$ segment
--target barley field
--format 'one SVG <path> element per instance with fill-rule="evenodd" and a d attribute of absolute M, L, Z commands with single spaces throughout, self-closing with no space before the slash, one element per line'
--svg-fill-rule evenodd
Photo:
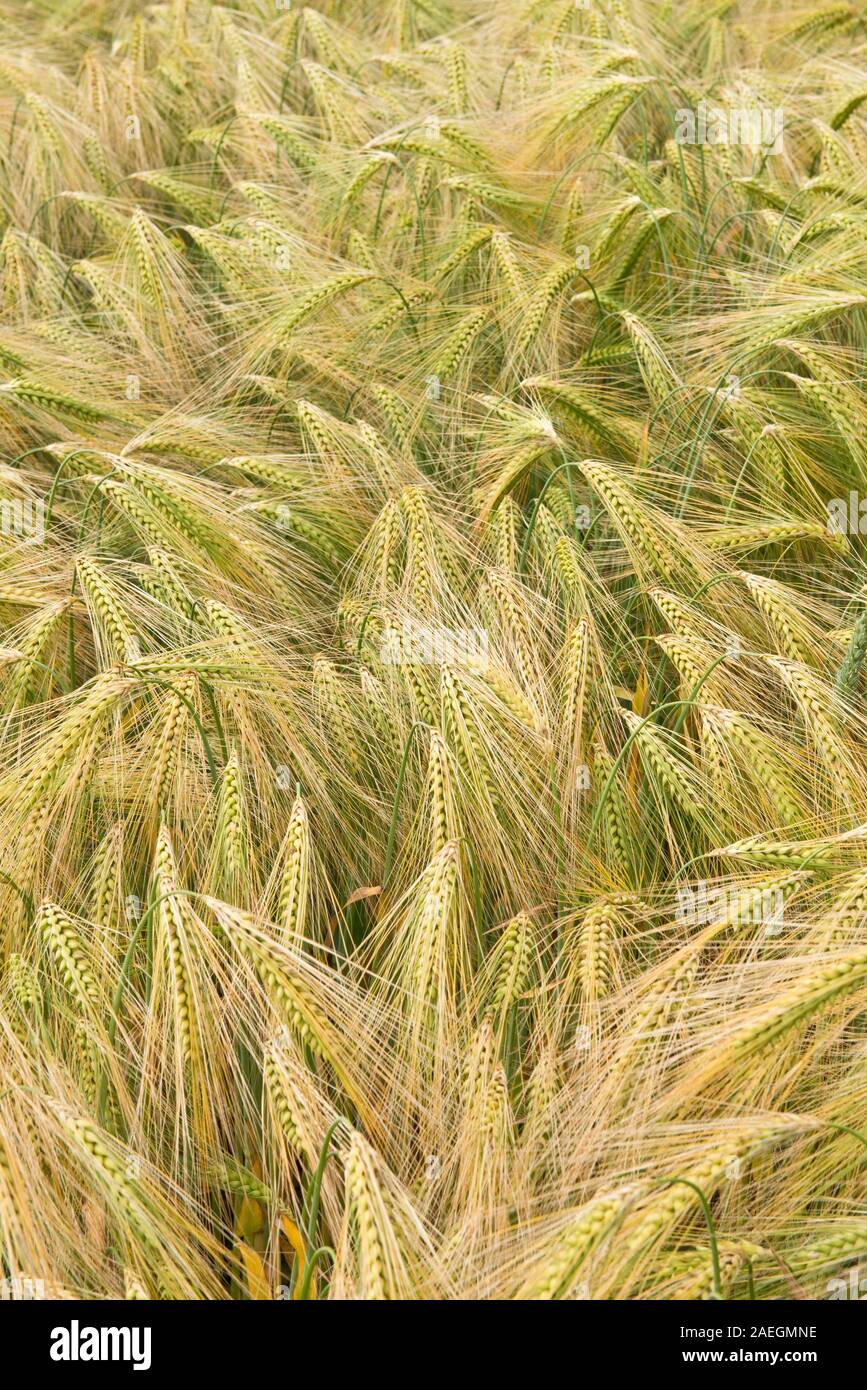
<path fill-rule="evenodd" d="M 672 0 L 228 0 L 0 0 L 0 1283 L 58 1299 L 245 1300 L 723 1300 L 823 1298 L 867 1258 L 867 549 L 867 15 L 861 5 Z"/>

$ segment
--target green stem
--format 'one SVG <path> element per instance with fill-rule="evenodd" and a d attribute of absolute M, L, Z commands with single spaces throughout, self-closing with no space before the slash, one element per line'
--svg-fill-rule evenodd
<path fill-rule="evenodd" d="M 690 1179 L 679 1177 L 665 1181 L 663 1186 L 667 1187 L 680 1184 L 688 1186 L 695 1192 L 699 1199 L 708 1228 L 710 1244 L 714 1292 L 712 1296 L 715 1301 L 723 1301 L 718 1243 L 714 1221 L 709 1202 L 702 1188 Z"/>
<path fill-rule="evenodd" d="M 335 1132 L 345 1121 L 340 1117 L 331 1123 L 324 1137 L 317 1166 L 312 1178 L 305 1202 L 307 1213 L 307 1225 L 306 1229 L 307 1249 L 304 1277 L 298 1293 L 298 1301 L 307 1300 L 314 1266 L 318 1254 L 328 1247 L 315 1247 L 316 1231 L 318 1220 L 321 1191 L 325 1168 L 328 1160 L 331 1141 Z"/>

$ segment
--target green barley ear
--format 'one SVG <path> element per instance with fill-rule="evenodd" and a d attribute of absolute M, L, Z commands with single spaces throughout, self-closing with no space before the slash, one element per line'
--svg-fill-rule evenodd
<path fill-rule="evenodd" d="M 860 989 L 867 972 L 867 957 L 863 950 L 840 955 L 830 955 L 825 962 L 820 960 L 790 988 L 783 991 L 773 1003 L 757 1011 L 741 1022 L 718 1055 L 705 1061 L 704 1084 L 724 1066 L 742 1074 L 744 1063 L 781 1046 L 786 1038 L 804 1027 L 813 1019 L 844 1001 L 851 991 Z"/>
<path fill-rule="evenodd" d="M 761 865 L 767 864 L 782 867 L 798 867 L 807 863 L 821 867 L 833 861 L 845 851 L 845 837 L 832 837 L 816 840 L 779 840 L 763 834 L 757 834 L 725 846 L 718 852 L 722 855 Z"/>
<path fill-rule="evenodd" d="M 788 1121 L 774 1126 L 757 1126 L 722 1142 L 717 1150 L 709 1153 L 702 1162 L 684 1173 L 685 1178 L 709 1197 L 724 1179 L 732 1164 L 749 1161 L 750 1156 L 769 1144 L 778 1142 L 797 1132 L 797 1122 Z M 683 1184 L 663 1187 L 662 1192 L 648 1199 L 642 1212 L 637 1213 L 629 1231 L 625 1233 L 627 1250 L 635 1256 L 651 1242 L 657 1241 L 675 1225 L 699 1200 L 696 1190 Z"/>
<path fill-rule="evenodd" d="M 323 657 L 317 657 L 313 665 L 313 687 L 324 726 L 341 755 L 353 769 L 358 769 L 362 762 L 355 729 L 355 719 L 347 682 L 338 672 L 333 662 Z"/>
<path fill-rule="evenodd" d="M 857 690 L 860 675 L 867 652 L 867 609 L 858 616 L 845 656 L 838 669 L 835 681 L 836 690 L 843 696 L 850 696 Z"/>
<path fill-rule="evenodd" d="M 577 274 L 577 268 L 571 263 L 556 266 L 544 277 L 526 306 L 519 329 L 511 346 L 511 351 L 514 357 L 519 358 L 528 352 L 548 315 L 556 304 L 561 295 L 572 282 Z"/>
<path fill-rule="evenodd" d="M 264 1055 L 263 1072 L 265 1112 L 274 1131 L 278 1148 L 285 1147 L 293 1180 L 300 1175 L 302 1162 L 310 1175 L 317 1171 L 326 1135 L 332 1132 L 331 1151 L 342 1155 L 350 1128 L 348 1121 L 334 1108 L 329 1089 L 310 1069 L 303 1052 L 285 1028 L 267 1042 Z M 339 1230 L 343 1212 L 341 1184 L 332 1164 L 328 1163 L 324 1171 L 320 1191 L 321 1203 L 330 1231 Z"/>
<path fill-rule="evenodd" d="M 299 942 L 304 940 L 310 887 L 310 833 L 306 809 L 300 796 L 293 804 L 285 845 L 285 858 L 279 890 L 278 920 L 287 939 Z"/>
<path fill-rule="evenodd" d="M 576 179 L 569 190 L 562 213 L 561 222 L 561 248 L 565 255 L 574 255 L 577 243 L 579 239 L 578 233 L 583 213 L 583 188 L 580 179 Z"/>
<path fill-rule="evenodd" d="M 624 886 L 631 884 L 636 871 L 635 860 L 636 835 L 632 812 L 621 785 L 621 779 L 614 760 L 601 744 L 597 743 L 593 753 L 592 768 L 592 785 L 597 795 L 601 795 L 607 786 L 608 791 L 604 804 L 600 827 L 600 838 L 613 871 Z"/>
<path fill-rule="evenodd" d="M 616 456 L 638 449 L 639 437 L 634 425 L 628 418 L 602 409 L 591 393 L 568 378 L 539 375 L 527 379 L 524 384 L 530 389 L 538 392 L 544 400 L 550 400 L 559 420 L 562 415 L 564 431 L 571 433 L 571 429 L 581 429 L 605 449 L 613 449 Z"/>
<path fill-rule="evenodd" d="M 649 395 L 657 404 L 666 401 L 678 384 L 678 378 L 664 350 L 649 326 L 633 313 L 625 311 L 620 315 L 634 347 L 642 378 Z"/>
<path fill-rule="evenodd" d="M 782 649 L 782 654 L 792 661 L 806 664 L 810 663 L 809 636 L 801 621 L 796 605 L 789 599 L 783 586 L 770 579 L 745 573 L 743 578 L 757 605 L 767 619 Z"/>
<path fill-rule="evenodd" d="M 384 594 L 390 589 L 396 588 L 399 580 L 399 554 L 404 532 L 404 524 L 399 503 L 395 498 L 389 498 L 369 529 L 361 550 L 360 562 L 370 573 L 374 591 Z"/>
<path fill-rule="evenodd" d="M 867 1227 L 857 1223 L 851 1223 L 843 1228 L 828 1234 L 790 1252 L 790 1265 L 800 1280 L 819 1275 L 824 1276 L 823 1292 L 827 1290 L 827 1276 L 832 1270 L 843 1268 L 862 1257 L 867 1244 Z"/>
<path fill-rule="evenodd" d="M 450 377 L 459 370 L 461 364 L 473 348 L 475 342 L 490 320 L 489 310 L 485 308 L 468 314 L 446 340 L 433 364 L 433 374 L 444 380 Z"/>
<path fill-rule="evenodd" d="M 504 572 L 492 568 L 485 577 L 481 598 L 488 601 L 492 610 L 492 615 L 501 627 L 509 643 L 516 670 L 525 688 L 532 690 L 538 683 L 538 672 L 535 668 L 528 616 L 523 605 L 521 592 L 517 584 Z"/>
<path fill-rule="evenodd" d="M 77 206 L 85 210 L 102 232 L 104 232 L 111 242 L 116 243 L 123 237 L 127 228 L 127 218 L 117 210 L 109 199 L 82 192 L 68 192 L 63 195 Z"/>
<path fill-rule="evenodd" d="M 217 209 L 217 201 L 196 185 L 181 180 L 162 170 L 138 172 L 135 177 L 143 183 L 164 195 L 168 201 L 191 212 L 200 223 L 210 223 L 215 220 Z"/>
<path fill-rule="evenodd" d="M 368 272 L 348 271 L 336 275 L 309 290 L 280 317 L 277 327 L 277 345 L 284 345 L 295 331 L 322 308 L 361 285 L 370 278 Z"/>
<path fill-rule="evenodd" d="M 27 702 L 44 683 L 45 673 L 42 669 L 42 663 L 49 667 L 52 649 L 56 646 L 62 619 L 67 608 L 66 601 L 57 601 L 43 611 L 37 613 L 17 647 L 20 658 L 13 665 L 11 678 L 4 684 L 2 706 L 5 713 L 11 712 Z"/>
<path fill-rule="evenodd" d="M 150 802 L 161 813 L 173 800 L 178 790 L 178 770 L 183 764 L 183 748 L 191 715 L 195 716 L 198 693 L 198 685 L 192 673 L 180 673 L 167 694 L 154 751 L 154 760 L 150 786 Z"/>
<path fill-rule="evenodd" d="M 408 583 L 411 602 L 418 612 L 422 613 L 430 607 L 433 597 L 432 588 L 436 580 L 440 560 L 434 539 L 431 510 L 424 490 L 418 487 L 406 487 L 400 495 L 400 507 L 406 530 L 405 576 Z"/>
<path fill-rule="evenodd" d="M 438 732 L 431 729 L 425 798 L 430 822 L 430 852 L 431 858 L 440 853 L 447 843 L 458 839 L 459 815 L 446 743 Z"/>
<path fill-rule="evenodd" d="M 231 1157 L 227 1157 L 222 1161 L 214 1164 L 211 1171 L 211 1176 L 214 1186 L 230 1192 L 237 1196 L 249 1198 L 263 1205 L 271 1205 L 272 1195 L 267 1186 L 260 1181 L 253 1172 Z"/>
<path fill-rule="evenodd" d="M 475 787 L 493 805 L 496 800 L 496 791 L 492 781 L 477 710 L 468 686 L 457 670 L 444 664 L 441 673 L 440 695 L 442 727 L 445 738 L 468 787 Z"/>
<path fill-rule="evenodd" d="M 33 1028 L 42 1009 L 43 993 L 35 966 L 15 951 L 8 958 L 2 982 L 2 996 L 9 1015 L 11 1029 L 25 1042 L 29 1031 Z"/>
<path fill-rule="evenodd" d="M 102 935 L 103 940 L 107 940 L 116 928 L 122 911 L 123 889 L 123 849 L 124 827 L 122 823 L 118 823 L 107 832 L 98 846 L 95 858 L 91 892 L 90 914 L 92 920 Z"/>
<path fill-rule="evenodd" d="M 600 461 L 585 460 L 580 466 L 591 487 L 599 497 L 612 519 L 637 567 L 647 566 L 656 574 L 666 577 L 671 574 L 676 543 L 670 523 L 664 518 L 654 514 L 638 500 L 633 490 L 618 475 L 616 471 Z"/>
<path fill-rule="evenodd" d="M 466 1248 L 472 1249 L 487 1228 L 496 1229 L 496 1211 L 500 1202 L 508 1197 L 510 1180 L 508 1160 L 514 1141 L 514 1123 L 505 1068 L 498 1059 L 495 1034 L 491 1018 L 487 1016 L 468 1044 L 461 1082 L 460 1113 L 455 1180 L 455 1199 L 458 1209 L 469 1208 L 481 1228 L 458 1230 Z"/>
<path fill-rule="evenodd" d="M 847 786 L 850 774 L 845 744 L 838 730 L 833 701 L 829 697 L 831 688 L 807 667 L 798 662 L 772 657 L 767 661 L 779 674 L 785 686 L 791 693 L 803 717 L 810 736 L 821 753 L 828 773 L 843 789 Z"/>
<path fill-rule="evenodd" d="M 100 987 L 75 923 L 53 903 L 44 903 L 38 913 L 38 928 L 40 935 L 64 985 L 85 1015 L 91 1015 L 101 1002 Z"/>
<path fill-rule="evenodd" d="M 570 536 L 562 534 L 562 527 L 552 522 L 553 510 L 542 506 L 536 514 L 536 527 L 540 552 L 544 554 L 547 566 L 552 570 L 559 588 L 565 613 L 570 617 L 586 613 L 589 605 L 587 584 L 582 566 L 582 557 L 574 541 Z"/>
<path fill-rule="evenodd" d="M 355 1107 L 370 1132 L 378 1135 L 383 1127 L 371 1103 L 372 1088 L 382 1082 L 377 1067 L 359 1068 L 356 1052 L 360 1036 L 366 1036 L 376 1020 L 366 1022 L 358 1011 L 353 986 L 339 983 L 324 969 L 265 931 L 250 916 L 217 899 L 208 898 L 206 904 L 232 948 L 253 968 L 279 1021 L 288 1028 L 297 1042 L 330 1068 L 349 1102 Z"/>
<path fill-rule="evenodd" d="M 539 1241 L 540 1248 L 515 1296 L 522 1299 L 541 1301 L 557 1301 L 570 1298 L 586 1284 L 584 1273 L 593 1251 L 615 1230 L 626 1201 L 625 1195 L 613 1194 L 595 1199 L 578 1211 L 558 1217 L 557 1228 L 547 1233 L 544 1245 Z"/>
<path fill-rule="evenodd" d="M 346 1199 L 346 1221 L 339 1252 L 336 1278 L 344 1296 L 379 1301 L 402 1300 L 419 1297 L 442 1297 L 447 1286 L 445 1273 L 434 1253 L 431 1240 L 410 1198 L 367 1140 L 358 1130 L 351 1130 L 344 1160 Z"/>
<path fill-rule="evenodd" d="M 384 383 L 376 383 L 370 387 L 370 393 L 378 408 L 388 429 L 402 452 L 407 455 L 411 455 L 412 417 L 407 404 L 399 394 Z"/>
<path fill-rule="evenodd" d="M 213 842 L 213 877 L 215 886 L 229 902 L 236 902 L 243 907 L 255 891 L 251 882 L 251 830 L 249 820 L 247 791 L 237 750 L 233 748 L 222 772 Z"/>
<path fill-rule="evenodd" d="M 152 582 L 157 593 L 163 602 L 181 617 L 189 618 L 193 610 L 193 599 L 177 570 L 170 553 L 158 547 L 149 547 L 148 558 L 154 577 Z"/>
<path fill-rule="evenodd" d="M 505 1049 L 502 1054 L 508 1069 L 510 1063 L 509 1052 L 516 1030 L 518 1013 L 521 1003 L 531 984 L 532 977 L 540 965 L 540 953 L 532 922 L 528 914 L 520 913 L 506 924 L 488 955 L 480 981 L 479 1008 L 483 1012 L 489 1009 L 498 1047 Z"/>
<path fill-rule="evenodd" d="M 491 236 L 491 248 L 493 255 L 492 266 L 497 276 L 502 279 L 504 292 L 508 295 L 523 299 L 526 294 L 526 286 L 523 273 L 510 240 L 504 232 L 498 231 Z"/>
<path fill-rule="evenodd" d="M 82 146 L 82 157 L 86 166 L 103 193 L 110 195 L 113 190 L 114 180 L 110 171 L 105 149 L 97 137 L 90 135 L 85 137 Z"/>
<path fill-rule="evenodd" d="M 702 802 L 699 787 L 692 782 L 688 768 L 659 733 L 655 732 L 652 725 L 630 711 L 623 711 L 623 717 L 635 739 L 650 782 L 657 782 L 661 796 L 679 808 L 686 815 L 697 818 L 702 814 Z"/>
<path fill-rule="evenodd" d="M 191 982 L 189 958 L 190 948 L 183 900 L 178 894 L 178 874 L 173 847 L 166 827 L 162 826 L 158 834 L 154 859 L 154 890 L 159 904 L 156 916 L 157 949 L 164 952 L 172 996 L 175 1032 L 183 1061 L 189 1064 L 199 1044 L 196 1009 Z"/>
<path fill-rule="evenodd" d="M 485 530 L 485 540 L 492 554 L 492 558 L 501 570 L 513 571 L 518 557 L 518 533 L 520 513 L 512 498 L 506 496 L 496 508 Z"/>
<path fill-rule="evenodd" d="M 584 1001 L 591 1007 L 617 987 L 621 968 L 623 920 L 614 903 L 604 900 L 590 905 L 581 922 L 576 943 L 578 980 Z"/>
<path fill-rule="evenodd" d="M 648 591 L 649 596 L 656 605 L 674 633 L 682 638 L 702 637 L 701 618 L 680 595 L 674 594 L 658 586 L 653 586 Z"/>
<path fill-rule="evenodd" d="M 581 762 L 585 741 L 583 727 L 583 719 L 591 660 L 591 634 L 590 621 L 582 617 L 568 636 L 564 645 L 563 678 L 561 701 L 563 739 L 568 758 L 568 766 L 574 776 L 574 767 Z"/>
<path fill-rule="evenodd" d="M 262 129 L 289 158 L 298 166 L 301 171 L 309 173 L 316 170 L 320 165 L 319 155 L 312 141 L 307 138 L 300 123 L 273 113 L 251 111 L 244 113 L 249 119 Z"/>

